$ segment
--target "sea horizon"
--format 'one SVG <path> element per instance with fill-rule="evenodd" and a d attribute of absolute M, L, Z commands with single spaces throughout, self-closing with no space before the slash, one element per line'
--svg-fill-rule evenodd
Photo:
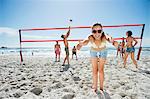
<path fill-rule="evenodd" d="M 54 47 L 23 47 L 22 49 L 22 53 L 25 55 L 29 55 L 29 56 L 33 54 L 34 52 L 34 55 L 45 55 L 43 56 L 48 55 L 50 55 L 54 56 L 55 52 L 54 51 Z M 19 55 L 20 53 L 20 48 L 18 47 L 9 47 L 5 48 L 0 48 L 0 55 L 6 55 L 4 54 L 11 55 Z M 82 47 L 79 52 L 78 50 L 77 53 L 81 56 L 85 56 L 83 55 L 87 56 L 90 56 L 90 47 Z M 112 47 L 107 47 L 108 52 L 108 56 L 116 56 L 117 51 L 116 48 Z M 150 55 L 150 47 L 142 47 L 141 56 L 146 56 Z M 135 47 L 135 56 L 137 56 L 139 49 L 139 47 Z M 61 50 L 61 55 L 65 55 L 64 47 L 62 47 Z M 70 54 L 71 56 L 72 47 L 69 48 Z M 82 55 L 80 55 L 81 53 Z"/>

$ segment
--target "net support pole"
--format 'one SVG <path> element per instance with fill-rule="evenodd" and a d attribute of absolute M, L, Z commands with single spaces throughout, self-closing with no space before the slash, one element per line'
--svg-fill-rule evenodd
<path fill-rule="evenodd" d="M 143 36 L 145 25 L 144 23 L 143 25 L 141 35 L 141 39 L 140 46 L 137 56 L 137 60 L 141 59 L 140 58 L 140 54 L 142 49 L 142 44 Z"/>
<path fill-rule="evenodd" d="M 21 30 L 19 30 L 19 35 L 20 47 L 20 56 L 21 64 L 23 61 L 22 52 L 22 48 L 21 39 L 22 41 L 21 36 Z"/>

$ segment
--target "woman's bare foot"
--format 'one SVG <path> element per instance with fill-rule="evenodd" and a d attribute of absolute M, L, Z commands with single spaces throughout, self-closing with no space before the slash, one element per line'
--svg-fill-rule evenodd
<path fill-rule="evenodd" d="M 97 92 L 97 88 L 93 85 L 92 86 L 92 90 L 95 92 Z"/>
<path fill-rule="evenodd" d="M 105 99 L 105 97 L 103 89 L 100 89 L 100 94 L 102 95 L 103 99 Z"/>

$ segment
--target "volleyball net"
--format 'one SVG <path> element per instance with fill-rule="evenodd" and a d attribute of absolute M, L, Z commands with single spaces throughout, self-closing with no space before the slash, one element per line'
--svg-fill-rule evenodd
<path fill-rule="evenodd" d="M 20 49 L 20 59 L 22 63 L 23 61 L 23 56 L 22 52 L 23 46 L 24 43 L 41 42 L 57 42 L 55 41 L 61 42 L 63 41 L 60 37 L 62 34 L 62 32 L 66 32 L 69 28 L 67 27 L 64 27 L 60 28 L 39 28 L 23 29 L 19 29 L 19 33 Z M 140 58 L 140 54 L 142 49 L 142 42 L 144 30 L 145 24 L 124 24 L 122 25 L 115 25 L 103 26 L 104 32 L 108 33 L 108 34 L 114 38 L 114 40 L 118 41 L 122 41 L 122 40 L 126 39 L 125 36 L 125 32 L 129 30 L 131 30 L 133 33 L 133 37 L 138 40 L 139 47 L 138 48 L 137 60 L 141 59 Z M 71 31 L 71 34 L 70 32 L 72 38 L 67 40 L 70 42 L 82 41 L 87 34 L 86 35 L 87 31 L 91 34 L 91 26 L 73 26 L 75 27 L 70 27 Z M 42 39 L 41 37 L 39 40 L 40 35 L 44 34 L 43 31 L 45 31 L 51 34 L 53 34 L 53 36 L 42 35 L 47 38 Z M 36 33 L 38 34 L 38 37 L 35 39 L 33 39 L 23 34 L 28 34 L 32 35 L 32 37 L 37 36 Z M 85 32 L 83 33 L 82 29 L 89 29 Z M 33 34 L 33 30 L 35 32 L 33 36 L 32 33 Z M 59 33 L 55 34 L 56 31 L 59 32 Z M 78 32 L 79 33 L 74 33 L 74 31 Z M 77 38 L 73 38 L 77 36 L 79 37 Z M 82 31 L 82 35 L 80 32 Z M 26 38 L 23 37 L 26 36 Z M 38 31 L 38 33 L 36 32 Z M 61 34 L 59 34 L 60 32 Z"/>

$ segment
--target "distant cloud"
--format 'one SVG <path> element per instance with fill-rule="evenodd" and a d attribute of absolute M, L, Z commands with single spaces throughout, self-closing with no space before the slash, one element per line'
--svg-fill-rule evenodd
<path fill-rule="evenodd" d="M 0 34 L 4 34 L 11 35 L 11 36 L 18 35 L 18 30 L 16 29 L 5 27 L 0 27 Z"/>

